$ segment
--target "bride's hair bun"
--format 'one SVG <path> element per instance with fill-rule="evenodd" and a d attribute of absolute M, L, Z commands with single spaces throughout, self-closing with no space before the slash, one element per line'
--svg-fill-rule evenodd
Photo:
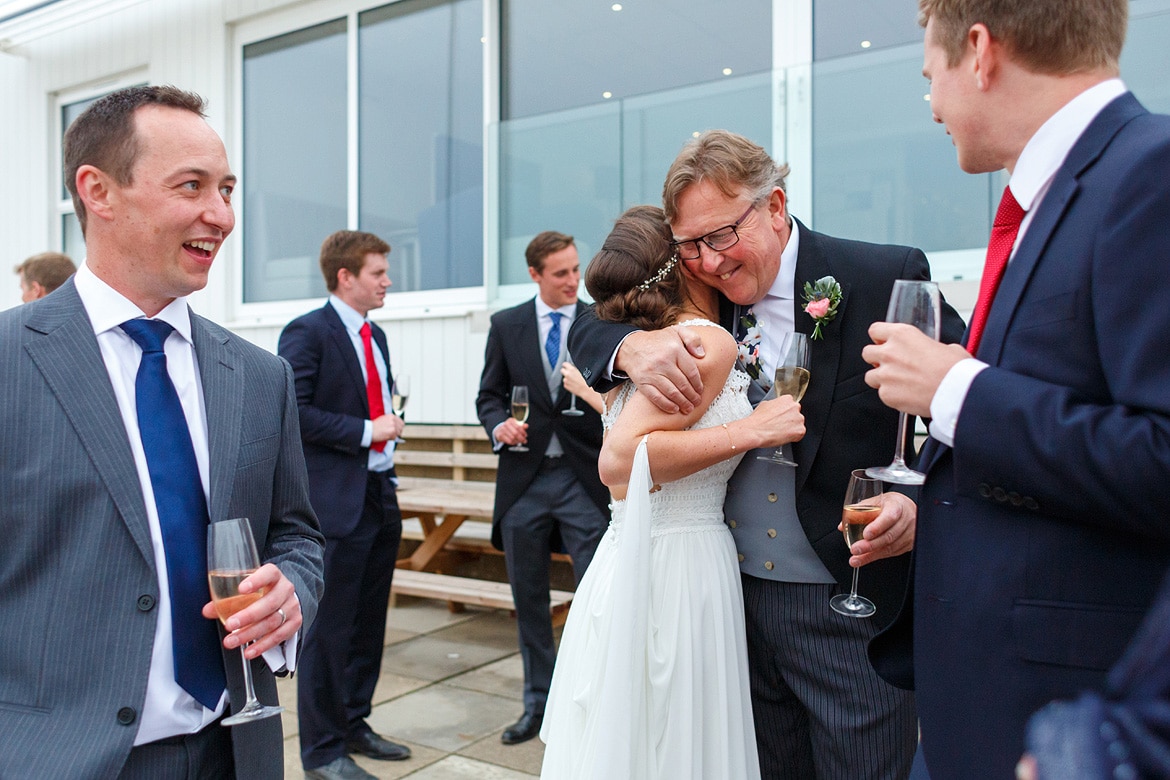
<path fill-rule="evenodd" d="M 626 323 L 643 330 L 660 329 L 674 324 L 687 301 L 685 279 L 679 263 L 656 279 L 673 256 L 672 235 L 661 208 L 643 205 L 630 208 L 620 216 L 599 251 L 590 262 L 585 273 L 586 288 L 595 302 L 595 310 L 599 319 Z"/>

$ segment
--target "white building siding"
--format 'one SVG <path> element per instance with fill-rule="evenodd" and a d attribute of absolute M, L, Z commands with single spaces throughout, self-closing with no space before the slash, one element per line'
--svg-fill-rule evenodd
<path fill-rule="evenodd" d="M 59 246 L 58 183 L 44 172 L 58 170 L 58 96 L 102 91 L 129 83 L 170 83 L 201 94 L 209 103 L 209 122 L 225 140 L 231 165 L 242 168 L 234 127 L 237 92 L 232 24 L 297 3 L 281 0 L 119 0 L 103 4 L 90 0 L 64 0 L 0 26 L 0 42 L 9 37 L 8 51 L 0 51 L 0 236 L 4 237 L 0 274 L 0 309 L 19 304 L 19 288 L 10 269 L 29 255 Z M 420 293 L 409 293 L 410 309 L 404 311 L 391 294 L 385 310 L 373 314 L 387 329 L 394 371 L 411 375 L 413 385 L 406 418 L 417 423 L 476 423 L 474 400 L 482 367 L 487 325 L 486 301 L 470 302 L 434 314 L 430 305 L 443 306 L 449 293 L 433 291 L 434 301 L 420 301 Z M 192 307 L 264 348 L 275 351 L 280 330 L 288 319 L 322 304 L 312 300 L 259 317 L 241 309 L 235 287 L 242 243 L 238 229 L 222 249 L 206 289 L 192 296 Z"/>

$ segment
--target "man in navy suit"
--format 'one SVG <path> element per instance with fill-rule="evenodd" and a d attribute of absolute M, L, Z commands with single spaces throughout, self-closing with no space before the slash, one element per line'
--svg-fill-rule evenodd
<path fill-rule="evenodd" d="M 888 676 L 916 689 L 926 763 L 933 779 L 1009 777 L 1023 750 L 1026 717 L 1050 700 L 1104 687 L 1106 670 L 1118 660 L 1152 601 L 1170 558 L 1170 526 L 1160 505 L 1170 469 L 1170 275 L 1170 118 L 1149 114 L 1117 78 L 1128 7 L 1126 0 L 1035 0 L 1025 3 L 919 1 L 926 30 L 924 73 L 931 81 L 931 109 L 955 142 L 960 167 L 971 174 L 1006 169 L 1012 176 L 989 248 L 981 295 L 964 347 L 933 343 L 908 326 L 874 324 L 864 358 L 874 366 L 866 379 L 893 408 L 933 418 L 919 467 L 928 474 L 921 496 L 913 590 L 896 624 L 871 646 L 871 655 Z"/>
<path fill-rule="evenodd" d="M 401 433 L 404 422 L 390 411 L 390 391 L 393 381 L 385 333 L 367 318 L 369 311 L 383 307 L 386 289 L 392 284 L 387 275 L 389 245 L 373 234 L 340 230 L 323 241 L 319 262 L 331 297 L 324 307 L 291 321 L 280 336 L 279 352 L 293 367 L 311 499 L 325 537 L 325 591 L 318 625 L 305 636 L 298 690 L 301 754 L 306 777 L 333 780 L 372 778 L 346 754 L 359 753 L 380 760 L 408 759 L 409 749 L 375 734 L 365 721 L 380 672 L 388 601 L 401 535 L 401 517 L 396 499 L 392 441 Z"/>
<path fill-rule="evenodd" d="M 601 482 L 597 465 L 602 438 L 602 424 L 598 413 L 589 407 L 581 415 L 561 414 L 570 407 L 571 394 L 561 386 L 561 366 L 567 354 L 565 345 L 568 329 L 586 308 L 577 298 L 580 275 L 578 253 L 571 236 L 549 230 L 536 235 L 525 251 L 531 278 L 539 285 L 536 298 L 493 315 L 485 353 L 485 364 L 476 403 L 478 416 L 499 455 L 492 533 L 493 545 L 504 550 L 516 608 L 520 649 L 524 668 L 524 714 L 500 737 L 505 744 L 516 744 L 536 737 L 541 725 L 556 654 L 550 617 L 549 576 L 550 553 L 563 547 L 572 558 L 575 577 L 580 581 L 609 522 L 609 492 Z M 527 424 L 513 419 L 510 410 L 511 387 L 525 384 L 530 397 Z M 520 444 L 527 450 L 511 449 Z"/>

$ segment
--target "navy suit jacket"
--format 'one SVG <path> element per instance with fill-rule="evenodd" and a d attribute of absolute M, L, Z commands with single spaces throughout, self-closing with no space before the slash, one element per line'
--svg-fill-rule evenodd
<path fill-rule="evenodd" d="M 529 391 L 528 452 L 514 452 L 503 446 L 499 452 L 492 534 L 492 544 L 501 550 L 500 520 L 536 477 L 552 434 L 556 433 L 568 463 L 579 481 L 605 518 L 609 517 L 609 492 L 600 479 L 597 465 L 602 439 L 602 425 L 599 414 L 582 401 L 577 404 L 582 416 L 565 416 L 560 412 L 570 406 L 571 394 L 562 388 L 555 398 L 550 394 L 541 359 L 542 348 L 536 314 L 535 299 L 493 314 L 485 352 L 485 364 L 476 401 L 478 418 L 490 436 L 495 427 L 510 417 L 511 386 L 526 385 Z M 589 308 L 578 302 L 575 322 Z"/>
<path fill-rule="evenodd" d="M 990 365 L 972 383 L 959 417 L 953 450 L 931 441 L 919 460 L 928 475 L 920 503 L 913 593 L 897 622 L 870 647 L 878 669 L 903 686 L 915 683 L 926 761 L 934 779 L 1008 777 L 1023 750 L 1026 716 L 1053 698 L 1069 698 L 1082 689 L 1099 689 L 1149 607 L 1170 559 L 1170 519 L 1162 506 L 1170 468 L 1170 117 L 1151 115 L 1128 93 L 1109 104 L 1076 142 L 1052 183 L 1002 280 L 976 357 Z"/>
<path fill-rule="evenodd" d="M 365 381 L 352 341 L 335 309 L 329 303 L 290 322 L 279 337 L 278 353 L 292 365 L 312 503 L 326 538 L 343 538 L 353 531 L 361 516 L 367 483 L 369 448 L 361 446 L 365 420 L 371 419 Z M 387 368 L 387 382 L 393 381 L 384 329 L 371 322 L 372 340 L 381 352 Z"/>

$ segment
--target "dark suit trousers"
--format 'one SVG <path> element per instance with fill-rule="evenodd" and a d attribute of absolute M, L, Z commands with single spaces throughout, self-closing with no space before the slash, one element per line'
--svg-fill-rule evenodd
<path fill-rule="evenodd" d="M 161 777 L 170 780 L 232 780 L 236 779 L 232 743 L 232 729 L 224 727 L 221 722 L 216 721 L 195 734 L 174 737 L 134 747 L 118 776 L 119 780 L 156 780 Z"/>
<path fill-rule="evenodd" d="M 901 780 L 909 775 L 917 741 L 917 723 L 913 694 L 893 687 L 879 677 L 869 662 L 866 647 L 875 632 L 872 620 L 844 617 L 831 610 L 827 601 L 841 589 L 835 584 L 784 583 L 743 575 L 743 583 L 753 711 L 763 780 L 866 780 Z M 864 596 L 864 569 L 860 570 L 859 593 Z"/>
<path fill-rule="evenodd" d="M 501 519 L 501 532 L 509 578 L 516 607 L 519 641 L 524 671 L 524 703 L 526 712 L 543 714 L 553 671 L 556 653 L 550 614 L 550 542 L 554 529 L 558 530 L 565 548 L 572 559 L 575 577 L 578 583 L 591 561 L 607 525 L 607 521 L 575 476 L 563 457 L 546 459 L 526 493 L 512 505 Z"/>
<path fill-rule="evenodd" d="M 371 712 L 371 700 L 380 672 L 390 589 L 402 531 L 402 522 L 393 485 L 386 473 L 369 473 L 363 513 L 354 531 L 344 538 L 326 538 L 324 574 L 325 588 L 315 621 L 305 636 L 298 667 L 298 708 L 302 764 L 305 769 L 316 769 L 346 754 L 345 739 L 370 730 L 364 719 Z"/>

